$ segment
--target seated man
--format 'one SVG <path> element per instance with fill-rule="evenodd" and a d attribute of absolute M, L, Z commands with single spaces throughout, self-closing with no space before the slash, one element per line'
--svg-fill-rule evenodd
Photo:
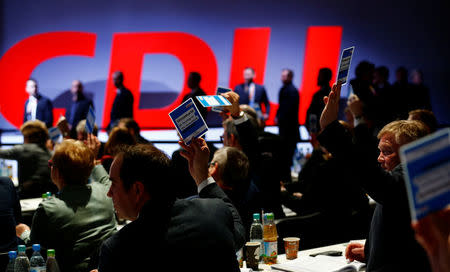
<path fill-rule="evenodd" d="M 140 271 L 146 267 L 157 270 L 182 271 L 239 271 L 235 253 L 245 243 L 243 226 L 236 210 L 208 172 L 209 150 L 204 139 L 196 139 L 188 146 L 180 142 L 185 151 L 181 154 L 188 159 L 190 172 L 198 187 L 199 197 L 188 199 L 175 200 L 171 187 L 171 171 L 169 158 L 154 146 L 142 144 L 130 147 L 117 155 L 112 164 L 110 174 L 112 185 L 107 195 L 113 198 L 114 205 L 120 217 L 133 221 L 103 243 L 100 255 L 99 271 Z"/>
<path fill-rule="evenodd" d="M 247 156 L 243 152 L 236 148 L 232 147 L 223 147 L 215 152 L 214 156 L 210 164 L 209 172 L 216 181 L 219 186 L 227 195 L 231 200 L 233 204 L 237 209 L 240 215 L 245 228 L 248 241 L 249 232 L 253 219 L 253 213 L 260 213 L 262 207 L 261 198 L 259 190 L 249 177 L 249 164 Z"/>
<path fill-rule="evenodd" d="M 28 198 L 41 197 L 42 193 L 50 192 L 55 193 L 57 189 L 50 179 L 50 172 L 48 166 L 48 161 L 51 156 L 51 152 L 47 149 L 46 144 L 49 137 L 45 123 L 38 120 L 33 121 L 28 121 L 22 125 L 20 129 L 24 139 L 24 144 L 14 146 L 13 148 L 0 150 L 0 158 L 15 160 L 17 160 L 18 164 L 19 194 L 21 199 Z"/>
<path fill-rule="evenodd" d="M 334 85 L 330 95 L 324 99 L 326 105 L 320 120 L 322 130 L 318 138 L 320 142 L 336 159 L 346 163 L 347 167 L 343 166 L 341 171 L 350 171 L 357 177 L 355 186 L 360 186 L 377 202 L 372 221 L 369 236 L 366 241 L 365 245 L 352 243 L 347 248 L 345 256 L 351 260 L 355 259 L 367 262 L 367 271 L 430 271 L 430 267 L 424 250 L 415 240 L 410 217 L 405 183 L 398 153 L 401 146 L 424 136 L 428 133 L 428 129 L 422 122 L 405 120 L 390 122 L 378 134 L 379 142 L 378 147 L 380 151 L 377 164 L 372 155 L 370 134 L 365 124 L 360 123 L 355 126 L 355 134 L 354 145 L 351 138 L 337 120 L 341 85 Z"/>
<path fill-rule="evenodd" d="M 52 179 L 60 191 L 55 198 L 41 202 L 33 218 L 31 233 L 25 224 L 20 225 L 16 228 L 18 236 L 26 242 L 38 243 L 47 248 L 56 249 L 56 257 L 62 271 L 85 271 L 89 265 L 90 257 L 97 253 L 102 242 L 116 232 L 116 224 L 112 202 L 106 195 L 110 185 L 108 175 L 101 165 L 94 166 L 95 156 L 88 146 L 79 141 L 71 140 L 66 140 L 57 146 L 54 155 L 49 162 Z M 94 136 L 90 135 L 89 142 L 92 147 Z M 94 150 L 98 150 L 98 139 L 96 141 Z M 92 183 L 87 184 L 90 175 Z"/>

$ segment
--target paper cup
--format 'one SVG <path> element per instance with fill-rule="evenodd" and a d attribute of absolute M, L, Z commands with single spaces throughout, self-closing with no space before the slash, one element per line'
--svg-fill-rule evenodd
<path fill-rule="evenodd" d="M 300 238 L 296 237 L 287 237 L 283 239 L 285 247 L 286 259 L 290 260 L 298 258 L 297 257 L 297 255 L 299 247 L 299 242 Z"/>

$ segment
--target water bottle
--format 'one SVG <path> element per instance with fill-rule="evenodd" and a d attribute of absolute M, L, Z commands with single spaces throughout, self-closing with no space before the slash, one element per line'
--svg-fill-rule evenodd
<path fill-rule="evenodd" d="M 43 193 L 42 196 L 42 201 L 46 201 L 48 199 L 48 195 L 45 193 Z"/>
<path fill-rule="evenodd" d="M 15 261 L 14 268 L 14 272 L 29 272 L 30 270 L 30 263 L 28 258 L 26 254 L 26 249 L 25 245 L 19 245 L 18 248 L 18 255 Z"/>
<path fill-rule="evenodd" d="M 31 258 L 30 259 L 30 272 L 45 272 L 46 270 L 46 264 L 44 258 L 41 256 L 40 251 L 40 244 L 33 244 L 33 246 L 32 247 L 34 252 L 33 253 Z"/>
<path fill-rule="evenodd" d="M 278 253 L 277 242 L 278 237 L 275 223 L 274 222 L 274 213 L 266 213 L 265 216 L 263 230 L 264 249 L 263 260 L 265 264 L 271 265 L 277 263 L 277 257 Z"/>
<path fill-rule="evenodd" d="M 47 192 L 46 195 L 47 195 L 47 199 L 50 200 L 54 197 L 53 196 L 51 192 Z"/>
<path fill-rule="evenodd" d="M 59 272 L 60 270 L 57 262 L 55 258 L 55 250 L 53 249 L 48 249 L 47 252 L 46 270 L 46 272 Z"/>
<path fill-rule="evenodd" d="M 261 259 L 264 251 L 263 246 L 264 246 L 263 239 L 263 226 L 260 221 L 260 214 L 258 213 L 254 213 L 253 216 L 253 222 L 250 229 L 250 242 L 258 242 L 261 244 L 260 249 L 260 257 Z"/>
<path fill-rule="evenodd" d="M 9 251 L 8 253 L 9 259 L 8 266 L 7 264 L 6 272 L 14 272 L 14 268 L 15 260 L 17 256 L 17 252 L 15 251 Z"/>

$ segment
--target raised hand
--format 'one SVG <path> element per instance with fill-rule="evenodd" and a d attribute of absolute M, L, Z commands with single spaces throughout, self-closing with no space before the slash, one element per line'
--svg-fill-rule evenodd
<path fill-rule="evenodd" d="M 189 170 L 190 173 L 193 178 L 198 186 L 198 185 L 209 177 L 208 167 L 209 157 L 210 152 L 205 140 L 201 138 L 198 138 L 193 140 L 188 146 L 182 141 L 178 141 L 179 144 L 184 150 L 180 152 L 183 157 L 188 160 Z"/>
<path fill-rule="evenodd" d="M 341 83 L 337 83 L 339 84 L 334 84 L 328 96 L 325 96 L 324 99 L 325 107 L 321 115 L 320 120 L 320 125 L 322 130 L 326 128 L 327 126 L 338 118 L 339 107 L 339 103 L 341 90 Z"/>
<path fill-rule="evenodd" d="M 240 113 L 239 96 L 236 92 L 235 92 L 232 91 L 221 94 L 233 105 L 225 107 L 224 106 L 224 110 L 230 112 L 231 116 L 236 117 L 238 117 Z"/>

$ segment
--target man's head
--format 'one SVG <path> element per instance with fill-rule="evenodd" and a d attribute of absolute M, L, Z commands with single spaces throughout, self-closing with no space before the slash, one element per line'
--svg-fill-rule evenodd
<path fill-rule="evenodd" d="M 223 147 L 215 152 L 211 164 L 210 162 L 209 172 L 212 177 L 218 182 L 218 185 L 224 189 L 234 189 L 241 184 L 246 180 L 248 176 L 249 166 L 249 162 L 247 156 L 241 151 L 236 148 L 232 147 Z"/>
<path fill-rule="evenodd" d="M 402 67 L 397 68 L 396 73 L 396 79 L 399 83 L 400 82 L 406 83 L 408 80 L 408 71 L 405 67 L 401 66 Z"/>
<path fill-rule="evenodd" d="M 117 71 L 113 73 L 113 81 L 116 88 L 120 88 L 123 87 L 123 83 L 124 77 L 122 72 L 121 71 Z"/>
<path fill-rule="evenodd" d="M 431 134 L 437 130 L 438 126 L 438 122 L 433 112 L 429 110 L 421 109 L 417 109 L 419 110 L 414 110 L 409 112 L 408 120 L 415 120 L 423 122 L 429 129 Z"/>
<path fill-rule="evenodd" d="M 64 140 L 61 144 L 57 145 L 51 160 L 52 164 L 51 169 L 51 178 L 60 191 L 65 185 L 82 185 L 87 184 L 89 177 L 94 166 L 94 154 L 83 142 L 70 139 L 68 140 Z"/>
<path fill-rule="evenodd" d="M 319 71 L 318 77 L 317 80 L 317 85 L 321 87 L 325 87 L 330 86 L 330 82 L 332 77 L 332 73 L 331 69 L 327 68 L 321 68 Z"/>
<path fill-rule="evenodd" d="M 114 206 L 120 217 L 131 220 L 135 220 L 143 206 L 149 199 L 159 202 L 169 202 L 173 200 L 173 196 L 168 183 L 171 179 L 171 170 L 169 158 L 161 151 L 153 146 L 142 144 L 128 147 L 119 153 L 115 158 L 111 166 L 110 173 L 110 177 L 112 184 L 107 195 L 113 199 Z"/>
<path fill-rule="evenodd" d="M 427 135 L 429 131 L 425 124 L 421 122 L 413 120 L 398 120 L 390 123 L 383 127 L 383 128 L 378 135 L 379 143 L 378 147 L 380 151 L 378 161 L 381 165 L 381 167 L 387 171 L 391 171 L 400 163 L 399 152 L 399 148 L 403 145 L 418 139 Z"/>
<path fill-rule="evenodd" d="M 36 120 L 31 120 L 26 122 L 21 126 L 20 130 L 24 138 L 24 143 L 34 143 L 39 145 L 44 146 L 49 138 L 48 129 L 47 131 L 46 125 L 42 121 Z"/>
<path fill-rule="evenodd" d="M 235 147 L 239 149 L 243 149 L 242 148 L 239 141 L 239 137 L 236 126 L 233 121 L 232 119 L 228 119 L 223 122 L 223 124 L 224 132 L 222 138 L 223 136 L 223 145 L 226 146 L 231 147 Z"/>
<path fill-rule="evenodd" d="M 83 91 L 83 86 L 80 80 L 76 80 L 72 81 L 72 83 L 70 91 L 72 95 L 78 95 L 82 93 Z"/>
<path fill-rule="evenodd" d="M 419 85 L 423 83 L 423 72 L 420 70 L 414 70 L 411 75 L 411 80 L 413 84 Z"/>
<path fill-rule="evenodd" d="M 245 83 L 247 83 L 248 84 L 253 82 L 255 75 L 255 70 L 251 67 L 246 67 L 243 72 L 243 76 Z"/>
<path fill-rule="evenodd" d="M 31 96 L 36 96 L 38 92 L 38 88 L 37 81 L 35 79 L 31 79 L 31 78 L 26 81 L 26 87 L 25 89 L 28 95 Z"/>
<path fill-rule="evenodd" d="M 187 83 L 188 87 L 191 89 L 199 88 L 201 80 L 201 75 L 197 72 L 190 72 Z"/>
<path fill-rule="evenodd" d="M 281 80 L 283 84 L 288 84 L 292 83 L 293 78 L 294 74 L 292 70 L 286 68 L 282 70 L 281 76 Z"/>
<path fill-rule="evenodd" d="M 83 141 L 87 140 L 86 121 L 86 119 L 82 119 L 84 120 L 79 121 L 76 127 L 77 136 L 77 140 L 82 141 Z M 97 136 L 98 132 L 98 128 L 96 124 L 94 124 L 94 126 L 92 134 L 95 136 Z"/>
<path fill-rule="evenodd" d="M 389 76 L 389 69 L 385 66 L 379 66 L 381 67 L 377 67 L 374 72 L 373 83 L 376 85 L 381 84 L 385 84 L 388 82 Z"/>
<path fill-rule="evenodd" d="M 367 82 L 371 84 L 373 81 L 373 74 L 375 67 L 373 63 L 366 61 L 361 61 L 357 66 L 355 70 L 355 74 L 357 78 L 365 82 Z"/>
<path fill-rule="evenodd" d="M 104 148 L 104 152 L 105 154 L 115 156 L 118 152 L 118 151 L 122 149 L 122 146 L 127 146 L 134 145 L 136 144 L 136 140 L 134 136 L 126 128 L 114 127 L 109 135 L 108 141 L 106 143 Z"/>

